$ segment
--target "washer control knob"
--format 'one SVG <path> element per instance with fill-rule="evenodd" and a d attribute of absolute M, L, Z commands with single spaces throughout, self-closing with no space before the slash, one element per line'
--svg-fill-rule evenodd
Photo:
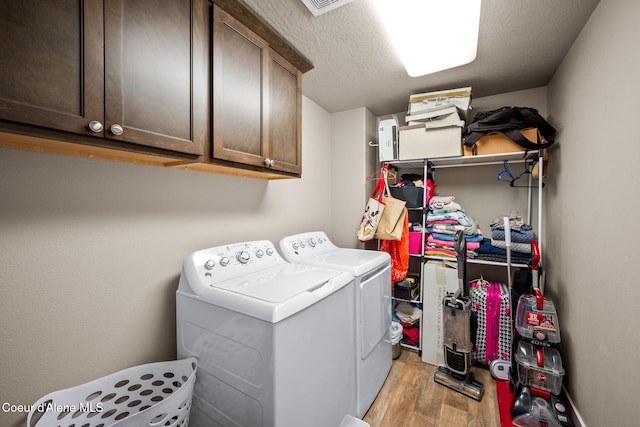
<path fill-rule="evenodd" d="M 249 262 L 250 258 L 250 254 L 247 251 L 243 250 L 237 254 L 237 259 L 241 264 L 245 264 Z"/>
<path fill-rule="evenodd" d="M 566 408 L 565 405 L 560 402 L 556 402 L 555 405 L 554 404 L 556 410 L 560 413 L 562 413 L 566 412 Z"/>
<path fill-rule="evenodd" d="M 296 242 L 295 241 L 292 245 L 292 247 L 295 251 L 296 250 L 299 248 L 299 244 Z"/>
<path fill-rule="evenodd" d="M 260 258 L 264 255 L 264 251 L 261 249 L 257 249 L 255 253 L 256 257 Z"/>
<path fill-rule="evenodd" d="M 210 259 L 205 262 L 204 267 L 208 270 L 209 270 L 213 269 L 215 265 L 215 261 L 212 259 Z"/>
<path fill-rule="evenodd" d="M 230 261 L 228 257 L 222 257 L 219 262 L 220 262 L 220 265 L 223 266 L 223 267 L 228 265 Z"/>
<path fill-rule="evenodd" d="M 300 246 L 301 248 L 305 248 L 306 246 L 306 245 L 305 241 L 300 241 Z"/>
<path fill-rule="evenodd" d="M 317 243 L 316 239 L 313 237 L 312 237 L 308 239 L 308 242 L 311 247 L 315 247 Z"/>
<path fill-rule="evenodd" d="M 267 248 L 266 253 L 268 256 L 272 256 L 274 252 L 272 248 Z"/>

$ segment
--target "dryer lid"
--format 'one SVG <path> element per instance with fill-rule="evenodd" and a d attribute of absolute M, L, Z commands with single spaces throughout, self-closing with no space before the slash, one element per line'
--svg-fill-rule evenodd
<path fill-rule="evenodd" d="M 354 276 L 359 277 L 379 267 L 390 263 L 390 257 L 388 253 L 378 251 L 343 248 L 339 248 L 330 252 L 310 257 L 302 261 L 302 262 L 318 266 L 323 266 L 327 268 L 333 268 L 347 271 Z"/>

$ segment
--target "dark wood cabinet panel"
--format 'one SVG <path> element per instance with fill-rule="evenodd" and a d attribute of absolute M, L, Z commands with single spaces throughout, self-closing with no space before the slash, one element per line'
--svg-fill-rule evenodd
<path fill-rule="evenodd" d="M 265 116 L 264 104 L 266 97 L 266 90 L 263 80 L 263 71 L 266 65 L 268 45 L 234 18 L 218 7 L 214 5 L 213 68 L 213 154 L 214 158 L 258 166 L 264 166 L 264 141 L 267 135 L 263 132 Z"/>
<path fill-rule="evenodd" d="M 105 64 L 106 68 L 105 91 L 105 124 L 108 138 L 193 154 L 202 154 L 206 136 L 198 126 L 198 116 L 207 117 L 208 111 L 202 109 L 203 102 L 197 99 L 208 96 L 206 86 L 199 85 L 193 74 L 207 68 L 207 63 L 201 59 L 207 50 L 205 40 L 208 36 L 204 23 L 208 13 L 203 7 L 198 8 L 188 0 L 152 0 L 138 1 L 110 0 L 105 3 Z M 122 127 L 122 135 L 116 135 L 111 130 L 114 125 Z"/>
<path fill-rule="evenodd" d="M 103 121 L 104 114 L 103 8 L 101 0 L 55 0 L 42 2 L 37 0 L 3 0 L 0 4 L 0 103 L 0 118 L 15 122 L 86 135 L 103 136 L 102 132 L 94 133 L 89 130 L 88 123 L 93 120 Z"/>
<path fill-rule="evenodd" d="M 270 56 L 270 74 L 269 115 L 270 119 L 269 126 L 269 139 L 268 144 L 270 157 L 274 162 L 273 169 L 300 174 L 301 170 L 301 112 L 302 104 L 301 72 L 272 50 Z"/>

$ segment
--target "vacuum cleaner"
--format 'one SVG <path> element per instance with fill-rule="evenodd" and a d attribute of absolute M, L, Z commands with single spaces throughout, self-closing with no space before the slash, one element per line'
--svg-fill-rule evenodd
<path fill-rule="evenodd" d="M 461 393 L 478 401 L 482 399 L 484 391 L 483 384 L 475 379 L 471 370 L 471 356 L 473 345 L 471 332 L 476 330 L 472 316 L 468 286 L 466 278 L 466 240 L 462 231 L 457 231 L 455 238 L 455 247 L 457 258 L 459 287 L 455 293 L 448 293 L 443 299 L 443 333 L 444 366 L 439 366 L 434 375 L 434 381 L 451 389 Z"/>

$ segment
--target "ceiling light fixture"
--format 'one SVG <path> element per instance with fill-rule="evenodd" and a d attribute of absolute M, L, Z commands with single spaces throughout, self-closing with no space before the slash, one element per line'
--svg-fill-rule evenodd
<path fill-rule="evenodd" d="M 476 57 L 479 27 L 481 0 L 373 0 L 380 15 L 388 34 L 410 77 L 416 77 L 459 66 L 472 62 Z"/>

